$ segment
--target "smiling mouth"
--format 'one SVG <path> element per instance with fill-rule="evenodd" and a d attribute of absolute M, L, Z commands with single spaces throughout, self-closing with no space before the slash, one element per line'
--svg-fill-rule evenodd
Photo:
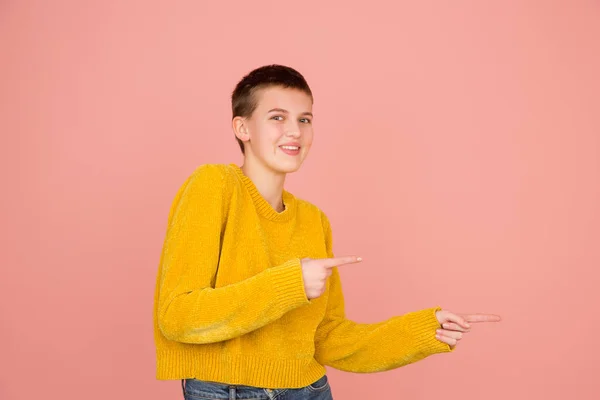
<path fill-rule="evenodd" d="M 295 156 L 300 154 L 300 146 L 292 146 L 282 145 L 284 146 L 279 146 L 279 147 L 284 153 L 288 155 Z"/>

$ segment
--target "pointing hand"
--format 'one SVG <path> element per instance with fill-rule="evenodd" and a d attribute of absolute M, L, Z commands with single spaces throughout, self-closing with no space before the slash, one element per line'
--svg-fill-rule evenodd
<path fill-rule="evenodd" d="M 301 260 L 305 291 L 308 299 L 313 299 L 321 296 L 324 292 L 326 288 L 326 280 L 332 273 L 332 267 L 361 262 L 362 258 L 355 256 L 346 256 L 344 257 L 325 258 L 317 259 L 305 258 Z"/>
<path fill-rule="evenodd" d="M 444 310 L 436 311 L 436 317 L 442 328 L 436 331 L 436 338 L 454 348 L 463 337 L 464 333 L 470 333 L 471 323 L 492 322 L 497 322 L 501 320 L 500 316 L 492 314 L 457 314 Z"/>

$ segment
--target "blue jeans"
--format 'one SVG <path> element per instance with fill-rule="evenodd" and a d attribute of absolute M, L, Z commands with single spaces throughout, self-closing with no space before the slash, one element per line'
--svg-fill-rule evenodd
<path fill-rule="evenodd" d="M 270 389 L 240 385 L 232 385 L 220 383 L 191 379 L 182 380 L 182 387 L 185 400 L 215 400 L 219 399 L 228 400 L 240 399 L 251 400 L 333 400 L 331 389 L 326 374 L 323 377 L 309 385 L 302 388 L 288 389 Z"/>

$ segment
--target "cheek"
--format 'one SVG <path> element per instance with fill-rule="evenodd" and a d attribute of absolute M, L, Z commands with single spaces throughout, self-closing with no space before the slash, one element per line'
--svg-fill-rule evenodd
<path fill-rule="evenodd" d="M 264 125 L 262 126 L 256 128 L 259 128 L 255 131 L 254 138 L 254 142 L 261 147 L 267 147 L 279 142 L 284 132 L 283 128 L 279 126 L 275 125 Z"/>
<path fill-rule="evenodd" d="M 263 127 L 264 136 L 266 140 L 272 143 L 274 142 L 278 142 L 280 139 L 285 133 L 285 129 L 283 125 L 281 124 L 273 124 L 271 125 L 267 125 Z"/>
<path fill-rule="evenodd" d="M 312 145 L 313 139 L 313 131 L 312 129 L 308 129 L 304 132 L 303 137 L 304 135 L 303 141 L 305 146 L 309 147 Z"/>

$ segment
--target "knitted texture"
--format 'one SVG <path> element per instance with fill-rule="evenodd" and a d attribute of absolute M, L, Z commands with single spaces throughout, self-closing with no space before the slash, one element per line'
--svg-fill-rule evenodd
<path fill-rule="evenodd" d="M 376 372 L 388 370 L 418 361 L 432 354 L 452 351 L 450 347 L 435 338 L 435 330 L 440 327 L 434 313 L 441 307 L 429 308 L 370 324 L 353 322 L 346 318 L 339 269 L 334 267 L 323 295 L 310 301 L 306 296 L 300 260 L 305 257 L 316 258 L 333 257 L 331 226 L 325 214 L 319 208 L 283 190 L 284 211 L 278 212 L 263 198 L 252 181 L 234 164 L 205 164 L 197 168 L 180 188 L 171 207 L 156 283 L 154 306 L 154 336 L 156 347 L 158 379 L 194 378 L 203 380 L 268 388 L 296 388 L 308 385 L 325 375 L 325 366 L 352 372 Z"/>

